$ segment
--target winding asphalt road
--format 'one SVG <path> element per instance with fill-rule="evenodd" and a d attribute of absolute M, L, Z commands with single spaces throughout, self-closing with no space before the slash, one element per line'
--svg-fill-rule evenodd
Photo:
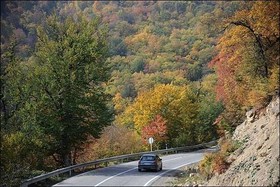
<path fill-rule="evenodd" d="M 64 186 L 152 186 L 159 178 L 167 176 L 166 174 L 170 172 L 174 172 L 178 169 L 182 167 L 190 164 L 195 163 L 201 160 L 205 152 L 211 152 L 215 150 L 212 148 L 192 152 L 175 154 L 162 156 L 163 167 L 162 171 L 157 172 L 149 171 L 145 171 L 139 172 L 137 168 L 138 161 L 135 161 L 98 169 L 91 171 L 72 177 L 61 182 L 55 185 L 55 187 Z"/>

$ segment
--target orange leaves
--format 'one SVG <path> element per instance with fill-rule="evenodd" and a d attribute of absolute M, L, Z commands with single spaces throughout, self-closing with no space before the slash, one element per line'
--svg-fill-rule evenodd
<path fill-rule="evenodd" d="M 279 2 L 253 2 L 251 8 L 247 7 L 242 10 L 235 13 L 236 14 L 227 20 L 229 26 L 220 39 L 217 48 L 219 51 L 218 55 L 210 62 L 209 66 L 214 68 L 218 76 L 218 80 L 216 90 L 217 94 L 217 98 L 223 101 L 227 109 L 232 109 L 231 107 L 233 103 L 237 104 L 241 106 L 250 107 L 260 103 L 265 100 L 267 93 L 269 74 L 270 69 L 277 61 L 269 59 L 278 59 L 270 56 L 276 55 L 268 52 L 277 49 L 273 48 L 273 43 L 279 40 Z"/>
<path fill-rule="evenodd" d="M 219 53 L 219 56 L 216 56 L 215 59 L 210 62 L 209 66 L 211 67 L 215 67 L 215 70 L 218 76 L 218 80 L 216 88 L 217 98 L 219 100 L 223 100 L 221 101 L 228 102 L 230 99 L 230 95 L 236 86 L 236 82 L 234 79 L 234 75 L 235 69 L 232 68 L 229 63 L 227 63 L 230 58 L 229 53 L 228 55 Z"/>
<path fill-rule="evenodd" d="M 154 138 L 156 142 L 161 142 L 167 139 L 166 132 L 167 134 L 167 129 L 166 122 L 167 122 L 164 118 L 159 115 L 156 115 L 155 119 L 150 123 L 142 128 L 142 137 L 143 141 L 147 143 L 147 141 L 146 141 L 149 137 L 153 137 Z"/>
<path fill-rule="evenodd" d="M 267 38 L 270 37 L 274 37 L 279 38 L 279 29 L 280 25 L 279 20 L 280 13 L 279 12 L 279 1 L 257 1 L 253 7 L 250 15 L 254 20 L 258 20 L 258 21 L 254 23 L 255 31 L 260 34 Z"/>
<path fill-rule="evenodd" d="M 226 161 L 226 159 L 225 155 L 224 155 L 221 153 L 216 153 L 213 160 L 213 171 L 219 174 L 222 174 L 223 173 L 228 169 L 229 165 Z"/>

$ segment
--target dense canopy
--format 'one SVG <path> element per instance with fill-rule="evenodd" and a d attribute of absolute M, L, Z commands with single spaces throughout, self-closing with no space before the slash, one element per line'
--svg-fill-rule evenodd
<path fill-rule="evenodd" d="M 279 84 L 279 1 L 94 1 L 1 1 L 1 163 L 1 183 L 10 186 L 18 186 L 23 179 L 62 167 L 99 158 L 148 150 L 147 137 L 154 137 L 157 149 L 201 143 L 213 140 L 227 132 L 231 132 L 240 122 L 245 112 L 253 107 L 261 108 L 272 98 Z"/>

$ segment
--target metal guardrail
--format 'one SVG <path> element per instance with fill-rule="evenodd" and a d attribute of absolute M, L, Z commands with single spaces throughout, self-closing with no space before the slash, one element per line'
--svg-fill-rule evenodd
<path fill-rule="evenodd" d="M 63 173 L 70 172 L 70 174 L 72 170 L 80 168 L 84 168 L 95 165 L 95 166 L 99 164 L 104 163 L 107 165 L 108 162 L 115 161 L 119 161 L 123 162 L 123 160 L 127 159 L 131 159 L 140 158 L 142 154 L 149 153 L 161 154 L 165 154 L 183 151 L 189 151 L 193 150 L 206 148 L 217 144 L 217 140 L 213 141 L 192 146 L 187 146 L 174 148 L 159 150 L 154 151 L 142 152 L 117 156 L 101 159 L 96 160 L 84 163 L 71 166 L 63 168 L 44 174 L 25 180 L 21 185 L 21 187 L 28 187 L 28 185 L 44 180 L 53 176 L 55 176 Z"/>

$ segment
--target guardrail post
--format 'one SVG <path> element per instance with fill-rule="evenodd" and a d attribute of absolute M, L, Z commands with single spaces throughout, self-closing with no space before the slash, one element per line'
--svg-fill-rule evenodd
<path fill-rule="evenodd" d="M 97 160 L 81 164 L 73 165 L 65 168 L 61 168 L 51 172 L 41 175 L 25 180 L 20 186 L 21 187 L 27 187 L 32 184 L 36 183 L 36 182 L 44 180 L 52 176 L 55 176 L 60 174 L 69 172 L 69 175 L 72 176 L 72 170 L 75 171 L 75 169 L 82 168 L 84 170 L 88 167 L 92 168 L 93 165 L 95 170 L 96 169 L 98 168 L 98 164 L 105 163 L 106 167 L 107 167 L 109 162 L 112 161 L 119 160 L 123 162 L 136 158 L 140 158 L 142 154 L 147 153 L 149 152 L 141 152 L 139 153 L 131 154 L 118 156 L 102 159 Z M 172 153 L 177 153 L 181 151 L 187 151 L 197 148 L 195 149 L 206 147 L 213 146 L 211 145 L 217 144 L 217 139 L 213 141 L 193 146 L 187 146 L 183 147 L 171 148 L 162 150 L 152 151 L 155 153 L 167 153 L 165 154 Z"/>

